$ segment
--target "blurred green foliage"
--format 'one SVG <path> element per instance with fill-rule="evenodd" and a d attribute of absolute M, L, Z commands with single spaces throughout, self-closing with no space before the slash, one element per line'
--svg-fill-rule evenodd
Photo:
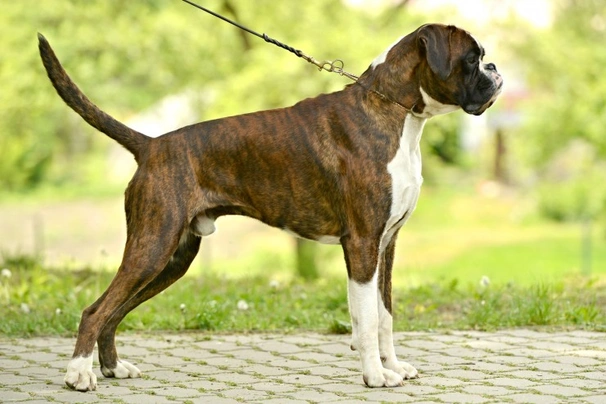
<path fill-rule="evenodd" d="M 35 188 L 41 184 L 85 183 L 93 171 L 104 173 L 103 158 L 90 156 L 112 143 L 94 132 L 61 102 L 50 85 L 37 55 L 36 30 L 46 35 L 70 75 L 93 101 L 120 120 L 126 120 L 168 96 L 188 92 L 199 94 L 198 121 L 257 110 L 290 105 L 303 98 L 340 89 L 351 82 L 347 79 L 323 72 L 288 53 L 177 0 L 107 1 L 61 0 L 50 2 L 24 0 L 0 4 L 0 83 L 0 190 L 9 191 Z M 511 128 L 511 153 L 518 159 L 510 170 L 523 170 L 547 184 L 539 199 L 548 198 L 547 204 L 560 204 L 562 209 L 576 211 L 598 204 L 602 202 L 556 196 L 577 193 L 575 175 L 585 177 L 588 194 L 603 195 L 606 183 L 582 172 L 564 178 L 550 175 L 547 169 L 558 155 L 567 151 L 573 139 L 582 138 L 596 153 L 596 168 L 606 159 L 606 84 L 602 70 L 606 63 L 606 3 L 599 0 L 554 0 L 555 13 L 553 27 L 536 29 L 515 20 L 508 24 L 495 24 L 489 29 L 500 45 L 489 53 L 496 56 L 499 66 L 518 66 L 528 91 L 523 109 L 525 122 L 522 128 Z M 417 12 L 405 2 L 378 10 L 350 8 L 340 1 L 314 0 L 303 2 L 256 2 L 254 7 L 246 0 L 207 0 L 203 5 L 320 59 L 344 59 L 348 71 L 360 75 L 378 53 L 402 35 L 431 20 L 450 21 L 452 9 L 436 10 L 430 18 Z M 464 163 L 456 134 L 461 114 L 456 114 L 431 121 L 425 131 L 422 148 L 426 164 L 425 175 L 429 181 L 440 176 L 441 165 Z M 501 99 L 494 109 L 509 108 Z M 510 83 L 509 72 L 504 70 L 506 86 Z M 501 64 L 509 56 L 511 61 Z"/>
<path fill-rule="evenodd" d="M 315 68 L 289 54 L 195 9 L 181 1 L 151 0 L 132 2 L 113 0 L 94 2 L 82 0 L 61 0 L 50 2 L 24 0 L 17 2 L 3 2 L 0 6 L 0 80 L 3 84 L 0 100 L 0 186 L 4 191 L 34 187 L 44 181 L 59 182 L 72 180 L 79 175 L 81 158 L 104 141 L 76 117 L 58 98 L 47 79 L 37 53 L 36 31 L 43 33 L 51 43 L 71 77 L 96 104 L 119 119 L 124 120 L 169 95 L 179 94 L 187 89 L 206 94 L 210 101 L 199 113 L 199 120 L 292 104 L 302 98 L 341 88 L 350 82 L 345 78 L 318 72 Z M 323 0 L 300 2 L 261 2 L 252 7 L 250 2 L 242 0 L 205 1 L 204 5 L 321 59 L 341 59 L 352 62 L 345 67 L 352 72 L 360 74 L 376 55 L 397 38 L 422 23 L 420 18 L 395 7 L 378 16 L 347 8 L 339 2 Z"/>
<path fill-rule="evenodd" d="M 526 157 L 526 161 L 536 172 L 540 181 L 538 188 L 539 207 L 546 216 L 559 220 L 573 220 L 594 218 L 604 213 L 606 208 L 606 183 L 603 178 L 606 165 L 606 80 L 603 75 L 606 64 L 606 2 L 599 0 L 555 0 L 555 19 L 552 29 L 536 32 L 532 35 L 518 36 L 518 56 L 525 64 L 531 96 L 525 106 L 528 111 L 519 152 Z"/>

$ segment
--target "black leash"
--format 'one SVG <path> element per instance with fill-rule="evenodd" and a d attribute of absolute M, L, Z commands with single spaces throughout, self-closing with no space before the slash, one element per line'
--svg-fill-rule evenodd
<path fill-rule="evenodd" d="M 344 76 L 354 81 L 358 81 L 358 76 L 356 76 L 343 70 L 344 66 L 344 62 L 339 59 L 332 61 L 318 61 L 312 57 L 305 54 L 302 51 L 289 46 L 270 37 L 264 33 L 260 34 L 240 24 L 212 11 L 189 0 L 182 0 L 185 2 L 220 19 L 268 42 L 288 51 L 316 66 L 321 70 L 336 73 L 342 76 Z"/>
<path fill-rule="evenodd" d="M 414 107 L 409 108 L 377 91 L 373 89 L 367 88 L 358 81 L 359 77 L 343 70 L 344 66 L 344 62 L 339 59 L 332 61 L 318 61 L 312 57 L 305 54 L 300 50 L 298 50 L 274 39 L 265 34 L 266 33 L 261 34 L 208 9 L 189 0 L 181 0 L 186 3 L 195 7 L 212 15 L 249 33 L 290 52 L 310 63 L 318 67 L 320 71 L 323 70 L 341 75 L 347 77 L 367 90 L 377 95 L 381 98 L 396 105 L 411 113 Z"/>

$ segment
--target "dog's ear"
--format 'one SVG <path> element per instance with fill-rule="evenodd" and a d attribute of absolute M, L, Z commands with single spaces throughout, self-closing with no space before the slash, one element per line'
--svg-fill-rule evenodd
<path fill-rule="evenodd" d="M 445 80 L 448 78 L 452 70 L 450 43 L 451 29 L 440 29 L 435 25 L 426 25 L 419 30 L 418 35 L 418 42 L 419 48 L 424 50 L 426 59 L 430 68 L 440 79 Z"/>

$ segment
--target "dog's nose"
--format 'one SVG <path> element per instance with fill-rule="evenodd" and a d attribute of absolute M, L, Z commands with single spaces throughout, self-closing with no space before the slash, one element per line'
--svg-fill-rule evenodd
<path fill-rule="evenodd" d="M 497 70 L 496 65 L 493 63 L 487 63 L 489 64 L 485 64 L 485 69 L 487 70 L 496 72 Z"/>

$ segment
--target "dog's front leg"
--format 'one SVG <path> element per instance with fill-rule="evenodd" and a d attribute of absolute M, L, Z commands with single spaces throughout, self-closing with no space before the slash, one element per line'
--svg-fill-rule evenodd
<path fill-rule="evenodd" d="M 359 351 L 362 366 L 363 380 L 369 387 L 398 386 L 403 383 L 403 377 L 399 374 L 390 369 L 385 368 L 382 363 L 379 348 L 379 306 L 380 300 L 378 294 L 379 242 L 371 240 L 357 240 L 350 237 L 342 241 L 348 272 L 348 292 L 349 306 L 352 323 L 352 348 Z"/>
<path fill-rule="evenodd" d="M 397 359 L 393 339 L 393 318 L 392 316 L 391 279 L 395 248 L 396 236 L 395 234 L 385 251 L 379 270 L 379 277 L 377 293 L 378 299 L 379 326 L 378 331 L 379 346 L 380 356 L 384 367 L 397 373 L 405 379 L 417 378 L 418 374 L 417 370 L 411 365 L 405 362 L 401 362 Z"/>

